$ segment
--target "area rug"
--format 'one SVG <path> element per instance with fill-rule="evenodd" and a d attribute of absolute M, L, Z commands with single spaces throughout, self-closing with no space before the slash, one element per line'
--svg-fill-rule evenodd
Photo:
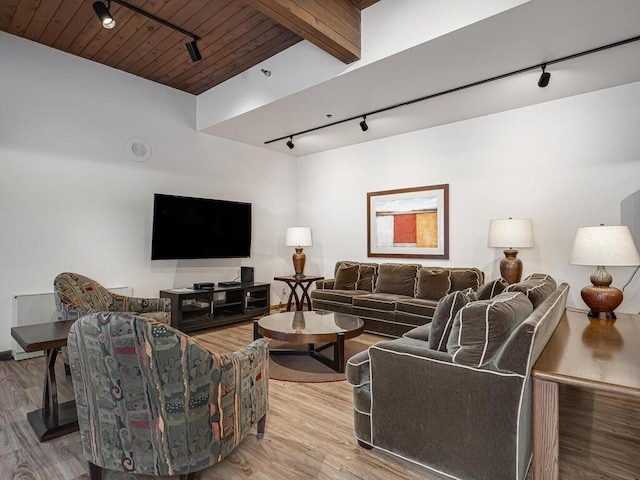
<path fill-rule="evenodd" d="M 269 379 L 293 382 L 315 383 L 340 381 L 345 380 L 345 374 L 337 372 L 312 357 L 305 355 L 271 355 L 269 368 L 270 370 Z M 347 340 L 345 343 L 345 360 L 356 354 L 367 349 L 369 345 L 353 340 Z M 270 348 L 297 349 L 305 349 L 305 345 L 287 343 L 273 340 L 269 340 Z M 323 351 L 322 354 L 331 358 L 333 354 L 333 346 Z"/>

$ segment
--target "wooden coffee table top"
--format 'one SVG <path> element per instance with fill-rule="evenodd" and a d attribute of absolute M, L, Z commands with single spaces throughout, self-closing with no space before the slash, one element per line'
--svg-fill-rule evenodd
<path fill-rule="evenodd" d="M 69 331 L 75 320 L 69 320 L 65 321 L 56 321 L 47 323 L 13 327 L 11 329 L 11 335 L 22 348 L 27 352 L 33 352 L 43 350 L 47 350 L 62 347 L 67 345 L 67 338 Z"/>
<path fill-rule="evenodd" d="M 359 318 L 351 315 L 332 312 L 316 311 L 298 311 L 294 312 L 286 312 L 263 317 L 258 320 L 258 332 L 265 337 L 278 340 L 297 343 L 335 342 L 339 333 L 344 334 L 345 340 L 360 335 L 364 330 L 364 322 Z"/>

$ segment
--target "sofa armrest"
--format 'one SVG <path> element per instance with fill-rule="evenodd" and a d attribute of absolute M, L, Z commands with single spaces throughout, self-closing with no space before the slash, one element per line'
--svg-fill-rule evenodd
<path fill-rule="evenodd" d="M 346 379 L 352 386 L 359 386 L 370 382 L 370 366 L 368 349 L 349 358 L 347 362 L 346 373 Z"/>
<path fill-rule="evenodd" d="M 117 311 L 141 313 L 156 312 L 170 312 L 170 299 L 166 298 L 145 298 L 125 296 L 109 292 L 113 302 L 111 311 Z"/>
<path fill-rule="evenodd" d="M 335 284 L 335 279 L 325 279 L 323 280 L 317 280 L 315 283 L 317 289 L 333 289 Z"/>
<path fill-rule="evenodd" d="M 524 376 L 485 369 L 468 367 L 452 363 L 449 353 L 424 348 L 426 342 L 408 338 L 402 338 L 391 341 L 381 342 L 369 348 L 371 384 L 370 436 L 361 440 L 457 478 L 509 479 L 520 478 L 530 456 L 530 443 L 525 437 L 531 433 L 517 428 L 519 424 L 525 429 L 529 422 L 521 418 L 521 401 L 528 396 L 522 392 L 526 384 Z"/>

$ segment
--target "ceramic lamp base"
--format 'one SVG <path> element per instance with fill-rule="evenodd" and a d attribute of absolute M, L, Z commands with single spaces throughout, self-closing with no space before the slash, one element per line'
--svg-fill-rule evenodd
<path fill-rule="evenodd" d="M 508 249 L 504 250 L 505 258 L 500 261 L 500 270 L 501 276 L 510 284 L 518 283 L 521 279 L 523 268 L 521 260 L 517 258 L 517 250 Z"/>
<path fill-rule="evenodd" d="M 623 297 L 622 291 L 614 287 L 606 286 L 586 286 L 581 291 L 581 296 L 586 305 L 590 308 L 588 316 L 592 318 L 615 320 L 616 316 L 614 310 L 622 303 Z"/>
<path fill-rule="evenodd" d="M 297 277 L 304 277 L 304 269 L 306 261 L 306 256 L 303 252 L 303 248 L 298 247 L 295 248 L 295 252 L 292 257 L 295 275 Z"/>

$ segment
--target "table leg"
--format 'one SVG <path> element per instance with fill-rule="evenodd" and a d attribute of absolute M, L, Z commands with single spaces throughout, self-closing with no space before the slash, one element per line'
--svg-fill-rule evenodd
<path fill-rule="evenodd" d="M 259 327 L 258 320 L 254 320 L 253 327 L 253 339 L 256 340 L 260 338 L 262 338 L 262 336 L 259 332 Z"/>
<path fill-rule="evenodd" d="M 557 480 L 559 476 L 558 470 L 559 448 L 559 410 L 558 383 L 533 378 L 533 454 L 534 480 Z"/>
<path fill-rule="evenodd" d="M 334 347 L 334 361 L 336 364 L 335 370 L 340 373 L 344 373 L 345 369 L 345 334 L 341 332 L 337 334 L 337 340 Z"/>
<path fill-rule="evenodd" d="M 307 282 L 306 285 L 301 284 L 302 292 L 303 290 L 302 299 L 302 304 L 299 310 L 303 310 L 305 299 L 307 303 L 308 310 L 311 310 L 311 301 L 308 292 L 308 290 L 311 284 L 311 282 Z"/>
<path fill-rule="evenodd" d="M 58 404 L 56 377 L 55 372 L 55 365 L 58 349 L 54 349 L 46 350 L 46 357 L 47 361 L 43 391 L 43 398 L 42 409 L 27 413 L 28 420 L 38 438 L 41 442 L 61 436 L 78 430 L 77 413 L 74 400 Z"/>

